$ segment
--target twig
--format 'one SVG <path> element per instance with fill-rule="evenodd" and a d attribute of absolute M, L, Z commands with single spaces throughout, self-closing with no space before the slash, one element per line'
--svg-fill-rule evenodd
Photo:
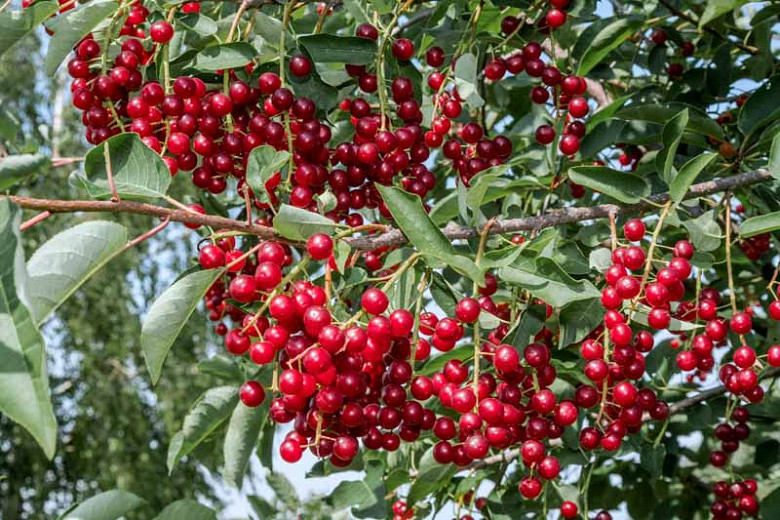
<path fill-rule="evenodd" d="M 296 243 L 279 236 L 273 228 L 213 215 L 204 215 L 194 212 L 137 202 L 127 201 L 116 202 L 102 201 L 39 199 L 19 196 L 8 196 L 9 200 L 24 208 L 55 213 L 96 212 L 140 214 L 169 218 L 173 222 L 193 224 L 231 231 L 239 231 L 266 239 L 273 239 L 290 243 Z M 589 207 L 560 209 L 538 216 L 496 221 L 489 231 L 490 235 L 546 228 L 593 219 L 608 218 L 611 212 L 616 215 L 633 214 L 666 203 L 669 199 L 668 194 L 659 194 L 637 204 L 627 205 L 605 204 Z M 693 185 L 684 198 L 688 199 L 701 197 L 769 180 L 773 177 L 765 168 L 754 171 L 717 179 Z M 371 251 L 381 247 L 401 245 L 408 242 L 401 231 L 394 229 L 385 233 L 363 237 L 342 238 L 353 250 Z M 451 241 L 471 238 L 480 235 L 482 227 L 448 226 L 441 231 Z"/>
<path fill-rule="evenodd" d="M 145 233 L 128 242 L 123 248 L 123 252 L 137 245 L 151 237 L 157 234 L 164 229 L 165 229 L 170 222 L 170 218 L 167 218 L 159 224 Z"/>
<path fill-rule="evenodd" d="M 112 168 L 109 147 L 106 143 L 104 146 L 104 153 L 106 169 L 107 178 L 112 197 L 111 201 L 116 203 L 121 202 L 121 200 L 116 189 Z"/>
<path fill-rule="evenodd" d="M 20 226 L 20 231 L 24 231 L 32 227 L 38 223 L 46 219 L 52 215 L 52 213 L 48 211 L 44 211 L 24 222 Z"/>

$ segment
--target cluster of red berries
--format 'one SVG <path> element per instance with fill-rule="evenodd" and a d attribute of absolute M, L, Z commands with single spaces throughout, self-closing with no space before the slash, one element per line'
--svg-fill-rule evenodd
<path fill-rule="evenodd" d="M 668 35 L 665 30 L 660 28 L 652 31 L 650 39 L 655 46 L 665 46 L 668 40 Z M 667 69 L 668 76 L 672 79 L 676 79 L 682 76 L 684 70 L 683 63 L 675 61 L 668 64 Z M 695 49 L 695 45 L 689 41 L 683 41 L 678 50 L 680 56 L 684 59 L 693 56 Z"/>
<path fill-rule="evenodd" d="M 769 233 L 764 233 L 756 235 L 741 240 L 739 244 L 740 248 L 750 260 L 756 261 L 764 255 L 771 247 L 771 237 Z"/>
<path fill-rule="evenodd" d="M 756 496 L 758 486 L 756 481 L 752 479 L 739 480 L 734 479 L 730 484 L 724 481 L 718 481 L 712 488 L 717 499 L 712 505 L 710 509 L 713 520 L 739 520 L 746 516 L 757 516 L 759 511 L 759 502 Z"/>
<path fill-rule="evenodd" d="M 401 500 L 395 500 L 392 505 L 393 520 L 408 520 L 413 518 L 414 514 L 414 509 L 409 507 L 405 501 Z"/>

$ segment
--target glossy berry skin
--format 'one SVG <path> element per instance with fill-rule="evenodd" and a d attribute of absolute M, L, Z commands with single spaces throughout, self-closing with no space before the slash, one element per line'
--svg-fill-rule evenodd
<path fill-rule="evenodd" d="M 174 28 L 169 22 L 162 20 L 155 22 L 150 26 L 149 33 L 150 36 L 155 43 L 162 44 L 168 43 L 173 38 L 174 32 Z"/>
<path fill-rule="evenodd" d="M 398 60 L 403 61 L 409 61 L 414 54 L 414 45 L 409 39 L 403 38 L 399 38 L 395 40 L 392 46 L 392 51 L 394 55 Z"/>
<path fill-rule="evenodd" d="M 209 244 L 205 246 L 200 250 L 199 257 L 199 264 L 205 269 L 215 269 L 225 265 L 225 254 L 223 250 L 217 246 Z"/>
<path fill-rule="evenodd" d="M 519 485 L 519 491 L 522 496 L 527 499 L 533 499 L 539 496 L 542 490 L 542 485 L 540 481 L 534 477 L 524 477 L 521 481 Z"/>
<path fill-rule="evenodd" d="M 476 322 L 479 316 L 481 309 L 479 302 L 473 298 L 464 298 L 458 302 L 455 310 L 457 319 L 465 323 L 472 323 Z"/>
<path fill-rule="evenodd" d="M 575 136 L 570 134 L 562 137 L 559 143 L 559 148 L 562 153 L 566 155 L 572 155 L 576 154 L 579 149 L 580 144 L 579 139 Z"/>
<path fill-rule="evenodd" d="M 577 505 L 573 502 L 569 501 L 566 501 L 561 504 L 561 513 L 562 517 L 568 520 L 572 519 L 576 517 L 578 513 L 578 509 Z"/>
<path fill-rule="evenodd" d="M 301 55 L 296 55 L 291 58 L 289 64 L 290 71 L 293 76 L 300 77 L 304 77 L 308 76 L 311 72 L 312 68 L 312 64 L 310 60 L 305 56 Z"/>
<path fill-rule="evenodd" d="M 363 310 L 372 315 L 378 315 L 383 313 L 387 309 L 389 302 L 387 296 L 382 290 L 375 288 L 370 288 L 364 292 L 361 298 L 361 303 Z"/>
<path fill-rule="evenodd" d="M 646 232 L 646 229 L 643 222 L 638 219 L 631 219 L 624 224 L 623 229 L 625 238 L 630 241 L 635 242 L 640 241 L 644 236 Z"/>
<path fill-rule="evenodd" d="M 240 387 L 239 396 L 243 404 L 248 407 L 256 407 L 262 404 L 265 399 L 265 390 L 259 382 L 252 380 L 246 382 Z"/>
<path fill-rule="evenodd" d="M 732 331 L 737 334 L 745 334 L 749 333 L 752 329 L 752 320 L 749 314 L 742 312 L 738 312 L 733 314 L 730 320 L 729 325 Z"/>
<path fill-rule="evenodd" d="M 566 13 L 563 11 L 555 8 L 548 11 L 545 17 L 548 26 L 554 29 L 562 26 L 566 21 Z"/>
<path fill-rule="evenodd" d="M 315 260 L 324 260 L 330 257 L 333 251 L 333 241 L 330 236 L 320 233 L 318 233 L 311 236 L 307 241 L 306 247 L 309 255 Z"/>

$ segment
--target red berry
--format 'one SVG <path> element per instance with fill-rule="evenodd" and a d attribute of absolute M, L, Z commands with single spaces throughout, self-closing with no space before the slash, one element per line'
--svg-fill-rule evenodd
<path fill-rule="evenodd" d="M 251 407 L 256 407 L 263 403 L 265 399 L 265 391 L 260 383 L 253 380 L 251 380 L 244 383 L 241 387 L 239 392 L 240 398 L 244 405 Z"/>
<path fill-rule="evenodd" d="M 364 292 L 361 298 L 361 303 L 363 310 L 372 315 L 378 315 L 383 313 L 387 309 L 389 302 L 387 296 L 382 290 L 375 288 L 370 288 Z"/>
<path fill-rule="evenodd" d="M 330 236 L 320 233 L 318 233 L 311 236 L 307 241 L 306 245 L 308 254 L 315 260 L 324 260 L 330 257 L 333 250 L 333 241 Z"/>
<path fill-rule="evenodd" d="M 409 39 L 403 38 L 397 38 L 393 44 L 392 49 L 394 55 L 398 60 L 403 61 L 409 61 L 412 57 L 414 53 L 414 45 Z"/>
<path fill-rule="evenodd" d="M 630 241 L 635 242 L 640 241 L 644 236 L 646 232 L 646 229 L 643 222 L 638 219 L 631 219 L 624 224 L 623 229 L 625 238 Z"/>
<path fill-rule="evenodd" d="M 289 64 L 289 68 L 292 75 L 298 77 L 304 77 L 309 75 L 312 69 L 312 63 L 306 56 L 302 55 L 296 55 L 291 58 Z"/>
<path fill-rule="evenodd" d="M 559 27 L 563 25 L 566 21 L 566 13 L 563 11 L 555 8 L 548 11 L 546 15 L 545 19 L 549 27 L 554 29 Z"/>
<path fill-rule="evenodd" d="M 172 38 L 174 34 L 174 28 L 169 22 L 162 20 L 155 22 L 150 26 L 149 34 L 153 41 L 160 44 L 168 43 Z"/>

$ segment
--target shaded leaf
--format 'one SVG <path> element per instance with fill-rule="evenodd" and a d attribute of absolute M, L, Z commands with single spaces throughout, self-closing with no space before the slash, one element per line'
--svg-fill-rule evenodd
<path fill-rule="evenodd" d="M 775 75 L 750 95 L 740 110 L 737 122 L 739 130 L 746 135 L 750 134 L 762 126 L 780 117 L 780 104 L 777 103 L 777 99 L 780 98 L 780 75 Z"/>
<path fill-rule="evenodd" d="M 178 461 L 189 453 L 208 437 L 227 420 L 239 401 L 237 386 L 221 386 L 212 388 L 203 393 L 191 407 L 189 412 L 183 420 L 182 428 L 174 437 L 169 445 L 167 465 L 171 473 Z"/>
<path fill-rule="evenodd" d="M 81 503 L 60 517 L 60 520 L 115 520 L 140 507 L 146 503 L 146 501 L 131 493 L 119 490 L 111 490 L 97 495 L 90 498 Z"/>
<path fill-rule="evenodd" d="M 231 416 L 223 446 L 224 461 L 223 477 L 228 484 L 240 489 L 252 454 L 259 437 L 261 429 L 268 416 L 268 406 L 249 407 L 240 402 L 236 406 Z"/>
<path fill-rule="evenodd" d="M 246 180 L 253 192 L 256 198 L 262 202 L 268 203 L 270 200 L 270 195 L 266 188 L 266 184 L 276 173 L 280 173 L 281 168 L 289 161 L 290 156 L 289 152 L 283 150 L 279 151 L 269 145 L 262 145 L 252 150 L 247 161 L 246 170 Z"/>
<path fill-rule="evenodd" d="M 165 359 L 176 338 L 208 290 L 221 274 L 221 270 L 205 270 L 192 273 L 177 281 L 155 300 L 144 320 L 141 333 L 141 346 L 153 385 L 159 380 Z"/>
<path fill-rule="evenodd" d="M 0 13 L 0 56 L 12 47 L 12 46 L 34 30 L 41 23 L 58 9 L 58 3 L 49 1 L 38 2 L 24 9 L 16 11 L 7 11 Z"/>
<path fill-rule="evenodd" d="M 29 275 L 29 299 L 30 309 L 36 322 L 40 324 L 49 314 L 53 312 L 85 282 L 112 259 L 122 251 L 127 241 L 127 229 L 123 226 L 109 221 L 89 221 L 77 225 L 54 236 L 36 250 L 30 259 L 27 268 Z"/>
<path fill-rule="evenodd" d="M 371 460 L 365 464 L 365 478 L 358 481 L 349 481 L 341 482 L 334 490 L 331 497 L 334 508 L 338 510 L 350 508 L 353 515 L 358 518 L 383 518 L 387 516 L 387 507 L 385 497 L 385 487 L 383 482 L 384 464 L 378 460 Z"/>
<path fill-rule="evenodd" d="M 559 319 L 560 333 L 559 348 L 564 348 L 569 345 L 576 343 L 582 340 L 594 329 L 601 323 L 600 313 L 603 309 L 599 298 L 592 299 L 573 302 L 566 306 L 561 310 Z"/>
<path fill-rule="evenodd" d="M 276 494 L 277 498 L 291 509 L 296 509 L 300 501 L 298 494 L 290 481 L 281 473 L 274 473 L 268 472 L 266 475 L 266 481 Z"/>
<path fill-rule="evenodd" d="M 664 126 L 662 133 L 662 140 L 663 148 L 657 155 L 655 161 L 656 167 L 661 178 L 669 185 L 674 175 L 674 160 L 677 149 L 689 120 L 689 113 L 687 109 L 684 109 L 667 122 Z"/>
<path fill-rule="evenodd" d="M 599 298 L 601 294 L 589 280 L 573 280 L 559 265 L 549 258 L 538 258 L 531 260 L 522 258 L 511 266 L 504 267 L 499 270 L 499 276 L 506 281 L 518 285 L 554 307 L 562 307 L 570 302 Z"/>
<path fill-rule="evenodd" d="M 57 426 L 50 399 L 44 340 L 34 323 L 31 313 L 25 303 L 28 299 L 26 294 L 27 276 L 19 228 L 21 220 L 21 210 L 7 199 L 0 199 L 0 374 L 0 412 L 23 427 L 34 437 L 49 459 L 53 458 L 56 448 Z"/>
<path fill-rule="evenodd" d="M 25 154 L 23 155 L 14 155 L 3 158 L 0 158 L 0 191 L 4 191 L 18 183 L 24 180 L 31 175 L 39 171 L 50 164 L 49 158 L 35 154 Z"/>
<path fill-rule="evenodd" d="M 705 152 L 696 157 L 692 158 L 683 165 L 671 181 L 669 194 L 671 199 L 675 202 L 679 202 L 683 200 L 689 189 L 698 176 L 717 156 L 717 154 Z"/>
<path fill-rule="evenodd" d="M 298 38 L 299 45 L 303 46 L 316 63 L 343 63 L 361 65 L 365 65 L 373 63 L 376 57 L 377 45 L 374 40 L 352 36 L 339 36 L 328 34 L 316 34 Z"/>
<path fill-rule="evenodd" d="M 165 507 L 153 520 L 216 520 L 216 513 L 211 509 L 199 503 L 195 500 L 189 499 L 183 499 L 172 503 Z"/>

